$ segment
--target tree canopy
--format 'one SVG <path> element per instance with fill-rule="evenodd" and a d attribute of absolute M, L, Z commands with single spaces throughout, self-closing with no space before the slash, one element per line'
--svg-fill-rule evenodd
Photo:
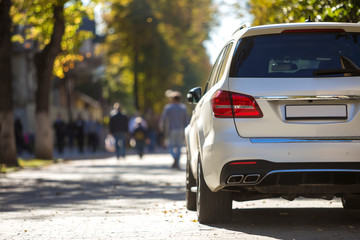
<path fill-rule="evenodd" d="M 121 100 L 123 104 L 143 111 L 150 107 L 159 112 L 163 104 L 165 89 L 175 89 L 183 92 L 189 88 L 197 84 L 207 76 L 210 65 L 203 42 L 207 39 L 213 18 L 214 11 L 211 0 L 200 0 L 195 2 L 190 0 L 171 1 L 167 0 L 110 0 L 105 18 L 107 25 L 107 69 L 106 73 L 107 83 L 106 96 L 113 101 Z"/>
<path fill-rule="evenodd" d="M 356 0 L 283 0 L 249 0 L 250 13 L 254 15 L 254 25 L 277 23 L 304 22 L 309 16 L 313 21 L 332 22 L 353 22 L 355 23 L 360 21 L 360 1 Z"/>
<path fill-rule="evenodd" d="M 55 77 L 64 78 L 66 72 L 74 67 L 74 61 L 83 61 L 83 56 L 78 54 L 78 50 L 82 42 L 86 39 L 92 37 L 92 33 L 88 31 L 80 31 L 79 28 L 84 17 L 94 18 L 93 7 L 91 6 L 86 6 L 79 0 L 35 0 L 31 1 L 21 0 L 12 0 L 13 4 L 10 13 L 12 17 L 13 24 L 22 26 L 23 31 L 19 32 L 15 35 L 13 35 L 12 40 L 22 43 L 29 40 L 35 41 L 38 45 L 40 50 L 42 50 L 50 43 L 54 28 L 54 6 L 64 6 L 64 17 L 65 29 L 61 43 L 61 51 L 54 63 L 53 74 Z"/>
<path fill-rule="evenodd" d="M 13 41 L 21 41 L 19 42 L 33 41 L 38 47 L 37 51 L 34 57 L 34 64 L 36 69 L 37 87 L 35 95 L 36 112 L 35 145 L 35 157 L 43 159 L 52 159 L 52 154 L 53 144 L 52 132 L 49 115 L 51 83 L 55 76 L 63 78 L 68 70 L 74 67 L 74 62 L 83 58 L 76 53 L 83 39 L 89 38 L 89 32 L 83 32 L 78 30 L 84 16 L 92 16 L 91 8 L 84 7 L 82 0 L 36 0 L 32 1 L 18 0 L 12 0 L 13 5 L 10 11 L 12 18 L 13 24 L 19 26 L 20 31 L 13 37 Z"/>

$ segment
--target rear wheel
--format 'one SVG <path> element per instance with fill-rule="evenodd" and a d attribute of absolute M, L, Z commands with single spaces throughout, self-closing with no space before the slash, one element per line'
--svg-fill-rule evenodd
<path fill-rule="evenodd" d="M 191 170 L 190 166 L 189 159 L 187 160 L 186 171 L 186 208 L 189 210 L 195 211 L 196 209 L 196 193 L 192 192 L 191 189 L 191 188 L 196 186 L 196 181 Z"/>
<path fill-rule="evenodd" d="M 232 210 L 232 193 L 224 191 L 212 192 L 208 187 L 204 179 L 200 160 L 198 164 L 197 194 L 196 198 L 197 202 L 197 209 L 198 219 L 200 223 L 207 223 L 226 222 L 231 220 Z"/>
<path fill-rule="evenodd" d="M 341 198 L 344 209 L 360 209 L 360 195 L 352 195 L 348 196 L 345 196 Z"/>

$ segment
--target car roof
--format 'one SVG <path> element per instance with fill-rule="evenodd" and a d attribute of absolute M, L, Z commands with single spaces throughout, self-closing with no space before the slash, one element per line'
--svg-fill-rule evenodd
<path fill-rule="evenodd" d="M 248 27 L 248 25 L 244 25 L 234 32 L 233 37 L 236 38 L 241 38 L 258 35 L 277 34 L 281 33 L 285 30 L 311 29 L 342 29 L 346 32 L 360 32 L 360 24 L 356 23 L 346 23 L 324 22 L 308 22 L 304 23 L 292 23 L 276 24 L 256 26 L 252 27 Z"/>

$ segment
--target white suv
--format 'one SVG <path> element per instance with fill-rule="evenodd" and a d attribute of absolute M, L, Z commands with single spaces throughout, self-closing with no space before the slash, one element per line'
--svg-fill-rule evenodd
<path fill-rule="evenodd" d="M 360 24 L 340 23 L 296 23 L 250 27 L 244 25 L 235 32 L 218 56 L 204 89 L 198 87 L 191 89 L 187 95 L 189 102 L 196 104 L 191 121 L 185 130 L 188 159 L 187 164 L 187 208 L 191 210 L 197 209 L 199 222 L 206 223 L 230 220 L 232 210 L 232 201 L 242 201 L 276 197 L 280 197 L 290 200 L 301 197 L 332 199 L 341 196 L 344 208 L 355 209 L 360 208 L 360 71 Z"/>

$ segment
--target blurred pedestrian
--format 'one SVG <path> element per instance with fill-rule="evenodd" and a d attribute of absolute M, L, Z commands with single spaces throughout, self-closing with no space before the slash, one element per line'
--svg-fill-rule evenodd
<path fill-rule="evenodd" d="M 147 138 L 147 127 L 144 126 L 144 123 L 146 123 L 145 119 L 141 118 L 143 117 L 138 116 L 137 118 L 136 116 L 134 123 L 134 127 L 132 133 L 131 132 L 132 137 L 135 141 L 135 147 L 136 151 L 140 158 L 140 160 L 143 156 Z"/>
<path fill-rule="evenodd" d="M 67 136 L 68 146 L 71 151 L 73 150 L 74 146 L 74 140 L 76 136 L 75 122 L 71 120 L 70 120 L 67 125 L 66 128 L 67 132 Z"/>
<path fill-rule="evenodd" d="M 104 142 L 103 129 L 102 123 L 98 120 L 96 122 L 96 128 L 97 144 L 97 148 L 101 147 L 100 146 L 100 142 Z"/>
<path fill-rule="evenodd" d="M 135 125 L 139 125 L 138 124 L 142 125 L 142 127 L 147 129 L 148 127 L 148 126 L 144 118 L 141 117 L 141 113 L 138 111 L 137 110 L 135 114 L 129 121 L 129 126 L 128 128 L 130 133 L 132 133 L 134 130 L 135 129 Z M 139 120 L 138 117 L 140 117 L 141 121 L 140 123 L 136 123 L 136 119 Z"/>
<path fill-rule="evenodd" d="M 159 116 L 152 110 L 154 109 L 149 109 L 146 114 L 145 118 L 148 125 L 148 131 L 147 133 L 149 141 L 148 145 L 148 149 L 151 153 L 155 151 L 156 143 L 157 145 L 158 136 Z"/>
<path fill-rule="evenodd" d="M 53 127 L 55 132 L 56 142 L 56 146 L 58 153 L 62 154 L 64 150 L 65 144 L 66 129 L 66 125 L 62 118 L 60 113 L 58 113 L 57 118 L 53 124 Z"/>
<path fill-rule="evenodd" d="M 18 118 L 16 118 L 14 124 L 15 139 L 17 151 L 18 154 L 21 154 L 24 148 L 23 130 L 23 126 L 21 120 Z"/>
<path fill-rule="evenodd" d="M 110 132 L 113 136 L 115 139 L 115 149 L 117 160 L 121 155 L 124 159 L 125 158 L 126 150 L 126 138 L 128 131 L 128 126 L 129 122 L 127 117 L 121 111 L 122 109 L 120 103 L 115 103 L 110 117 Z"/>
<path fill-rule="evenodd" d="M 168 141 L 168 145 L 169 151 L 173 158 L 174 162 L 171 168 L 180 169 L 179 162 L 181 154 L 181 148 L 184 144 L 184 130 L 188 122 L 188 116 L 186 106 L 180 102 L 181 100 L 181 92 L 173 91 L 170 97 L 172 101 L 165 106 L 161 117 L 159 125 L 160 129 L 164 134 Z"/>
<path fill-rule="evenodd" d="M 79 113 L 75 122 L 74 127 L 76 135 L 78 151 L 81 153 L 85 152 L 84 151 L 84 144 L 85 126 L 85 122 L 81 114 L 82 113 Z"/>
<path fill-rule="evenodd" d="M 89 118 L 89 119 L 86 123 L 86 130 L 88 138 L 88 145 L 89 149 L 93 152 L 96 152 L 97 147 L 98 143 L 98 139 L 97 132 L 98 125 L 97 120 L 96 122 L 91 114 Z"/>

